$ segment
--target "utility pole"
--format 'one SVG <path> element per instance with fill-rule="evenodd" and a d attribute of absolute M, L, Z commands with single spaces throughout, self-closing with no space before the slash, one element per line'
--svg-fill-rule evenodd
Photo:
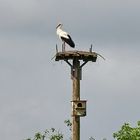
<path fill-rule="evenodd" d="M 72 102 L 71 100 L 72 106 L 72 140 L 80 140 L 80 117 L 82 117 L 86 116 L 86 100 L 80 100 L 80 81 L 82 78 L 82 68 L 86 63 L 90 61 L 92 62 L 96 62 L 97 56 L 98 55 L 94 52 L 92 52 L 92 45 L 89 52 L 83 51 L 69 51 L 57 52 L 55 57 L 55 61 L 64 60 L 71 68 L 71 78 L 73 81 L 73 85 Z M 80 62 L 83 61 L 83 62 L 81 65 Z M 58 50 L 57 47 L 56 50 Z"/>

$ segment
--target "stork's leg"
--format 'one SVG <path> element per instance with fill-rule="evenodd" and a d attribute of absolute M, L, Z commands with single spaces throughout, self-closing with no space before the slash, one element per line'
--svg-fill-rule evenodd
<path fill-rule="evenodd" d="M 65 50 L 65 41 L 64 43 L 64 52 Z"/>
<path fill-rule="evenodd" d="M 62 45 L 62 52 L 66 51 L 65 50 L 65 42 L 63 42 Z"/>
<path fill-rule="evenodd" d="M 63 42 L 62 44 L 62 53 L 63 51 Z"/>

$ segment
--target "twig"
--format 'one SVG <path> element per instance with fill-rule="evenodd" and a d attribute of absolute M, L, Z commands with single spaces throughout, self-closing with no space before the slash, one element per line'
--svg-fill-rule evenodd
<path fill-rule="evenodd" d="M 57 53 L 50 59 L 53 60 L 55 58 Z"/>
<path fill-rule="evenodd" d="M 103 59 L 106 60 L 101 54 L 97 53 L 95 53 Z"/>

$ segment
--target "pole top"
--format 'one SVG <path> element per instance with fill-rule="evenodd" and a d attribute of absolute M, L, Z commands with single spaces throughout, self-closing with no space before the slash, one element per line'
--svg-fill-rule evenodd
<path fill-rule="evenodd" d="M 79 60 L 88 61 L 96 62 L 97 57 L 97 53 L 95 52 L 79 51 L 76 50 L 72 51 L 67 51 L 61 52 L 57 52 L 55 56 L 55 61 L 64 60 L 74 60 L 75 59 Z"/>

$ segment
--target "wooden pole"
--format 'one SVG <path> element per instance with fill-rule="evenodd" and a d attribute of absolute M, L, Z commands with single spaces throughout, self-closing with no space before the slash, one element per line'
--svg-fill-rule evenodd
<path fill-rule="evenodd" d="M 64 60 L 71 68 L 71 77 L 73 81 L 73 87 L 72 104 L 73 109 L 72 116 L 72 140 L 80 140 L 80 117 L 86 115 L 86 107 L 84 111 L 84 113 L 80 115 L 81 114 L 75 114 L 78 113 L 75 107 L 75 105 L 74 103 L 80 102 L 80 82 L 82 75 L 82 68 L 86 63 L 90 61 L 92 62 L 96 62 L 97 57 L 97 53 L 96 52 L 92 52 L 92 48 L 91 47 L 90 52 L 80 51 L 67 51 L 57 52 L 55 56 L 56 56 L 55 61 Z M 83 60 L 83 63 L 80 67 L 80 60 Z M 72 60 L 72 64 L 68 61 L 71 60 Z"/>
<path fill-rule="evenodd" d="M 80 67 L 80 61 L 77 59 L 73 59 L 72 75 L 73 85 L 73 93 L 72 97 L 73 101 L 79 101 L 80 99 L 80 70 L 81 72 Z M 72 119 L 72 140 L 80 140 L 80 116 L 73 116 Z"/>

